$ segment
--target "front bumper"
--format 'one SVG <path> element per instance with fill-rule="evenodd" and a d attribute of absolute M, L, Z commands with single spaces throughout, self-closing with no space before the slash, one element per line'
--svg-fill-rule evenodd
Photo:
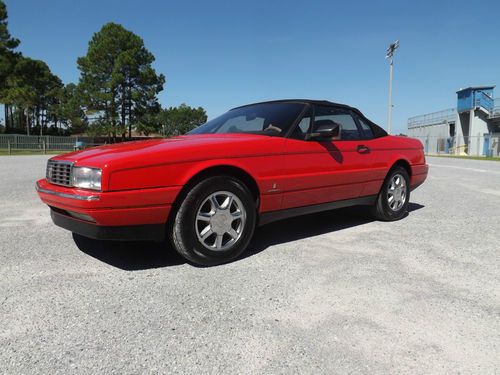
<path fill-rule="evenodd" d="M 36 188 L 41 200 L 51 208 L 51 214 L 55 224 L 72 231 L 91 238 L 110 239 L 159 239 L 154 233 L 160 226 L 163 233 L 173 203 L 182 187 L 178 186 L 146 189 L 137 189 L 125 191 L 98 192 L 89 190 L 72 188 L 50 184 L 45 178 L 36 182 Z M 148 228 L 144 226 L 154 226 Z"/>
<path fill-rule="evenodd" d="M 101 240 L 115 240 L 120 241 L 141 240 L 162 241 L 165 237 L 165 224 L 136 225 L 128 226 L 103 226 L 97 225 L 81 220 L 75 219 L 51 207 L 51 216 L 54 224 L 75 233 L 89 238 Z"/>

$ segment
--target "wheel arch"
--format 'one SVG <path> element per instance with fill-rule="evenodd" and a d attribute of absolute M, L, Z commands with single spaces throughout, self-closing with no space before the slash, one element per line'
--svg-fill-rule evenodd
<path fill-rule="evenodd" d="M 407 171 L 409 178 L 411 178 L 412 174 L 411 164 L 405 159 L 401 158 L 399 159 L 398 159 L 392 164 L 390 169 L 389 170 L 389 171 L 393 169 L 398 166 L 402 167 L 403 168 Z"/>
<path fill-rule="evenodd" d="M 228 164 L 221 164 L 217 165 L 206 166 L 192 174 L 187 180 L 181 190 L 178 194 L 172 206 L 172 209 L 169 215 L 169 220 L 172 218 L 187 194 L 191 188 L 204 179 L 213 176 L 221 175 L 234 177 L 240 180 L 247 187 L 255 201 L 257 213 L 258 212 L 260 200 L 260 190 L 257 183 L 250 173 L 240 167 Z"/>

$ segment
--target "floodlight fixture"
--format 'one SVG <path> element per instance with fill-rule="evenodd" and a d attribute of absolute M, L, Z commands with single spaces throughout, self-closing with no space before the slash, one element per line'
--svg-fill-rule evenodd
<path fill-rule="evenodd" d="M 396 42 L 390 44 L 386 51 L 386 58 L 392 58 L 396 49 L 399 47 L 399 40 L 394 41 Z"/>

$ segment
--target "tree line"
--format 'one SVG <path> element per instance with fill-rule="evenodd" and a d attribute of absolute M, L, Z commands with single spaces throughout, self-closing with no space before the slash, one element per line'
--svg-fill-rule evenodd
<path fill-rule="evenodd" d="M 203 107 L 193 108 L 185 104 L 176 107 L 162 108 L 157 96 L 163 89 L 165 82 L 165 76 L 156 72 L 152 65 L 155 59 L 153 55 L 145 46 L 142 38 L 117 23 L 106 23 L 89 41 L 87 55 L 77 58 L 77 66 L 80 72 L 80 82 L 64 84 L 60 78 L 53 74 L 45 62 L 29 58 L 17 51 L 20 41 L 8 32 L 8 16 L 5 3 L 0 0 L 0 101 L 4 106 L 4 124 L 0 125 L 5 133 L 47 134 L 54 135 L 87 134 L 93 136 L 107 136 L 111 140 L 130 138 L 133 131 L 144 135 L 159 134 L 166 136 L 182 134 L 205 122 L 208 118 Z"/>

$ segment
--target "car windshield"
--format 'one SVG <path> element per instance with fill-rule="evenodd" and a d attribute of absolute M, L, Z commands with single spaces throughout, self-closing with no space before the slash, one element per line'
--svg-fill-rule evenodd
<path fill-rule="evenodd" d="M 278 103 L 265 103 L 246 106 L 233 109 L 218 117 L 209 121 L 188 133 L 189 134 L 216 134 L 239 133 L 245 133 L 275 136 L 285 136 L 288 130 L 303 110 L 305 104 L 301 103 L 283 102 Z"/>

